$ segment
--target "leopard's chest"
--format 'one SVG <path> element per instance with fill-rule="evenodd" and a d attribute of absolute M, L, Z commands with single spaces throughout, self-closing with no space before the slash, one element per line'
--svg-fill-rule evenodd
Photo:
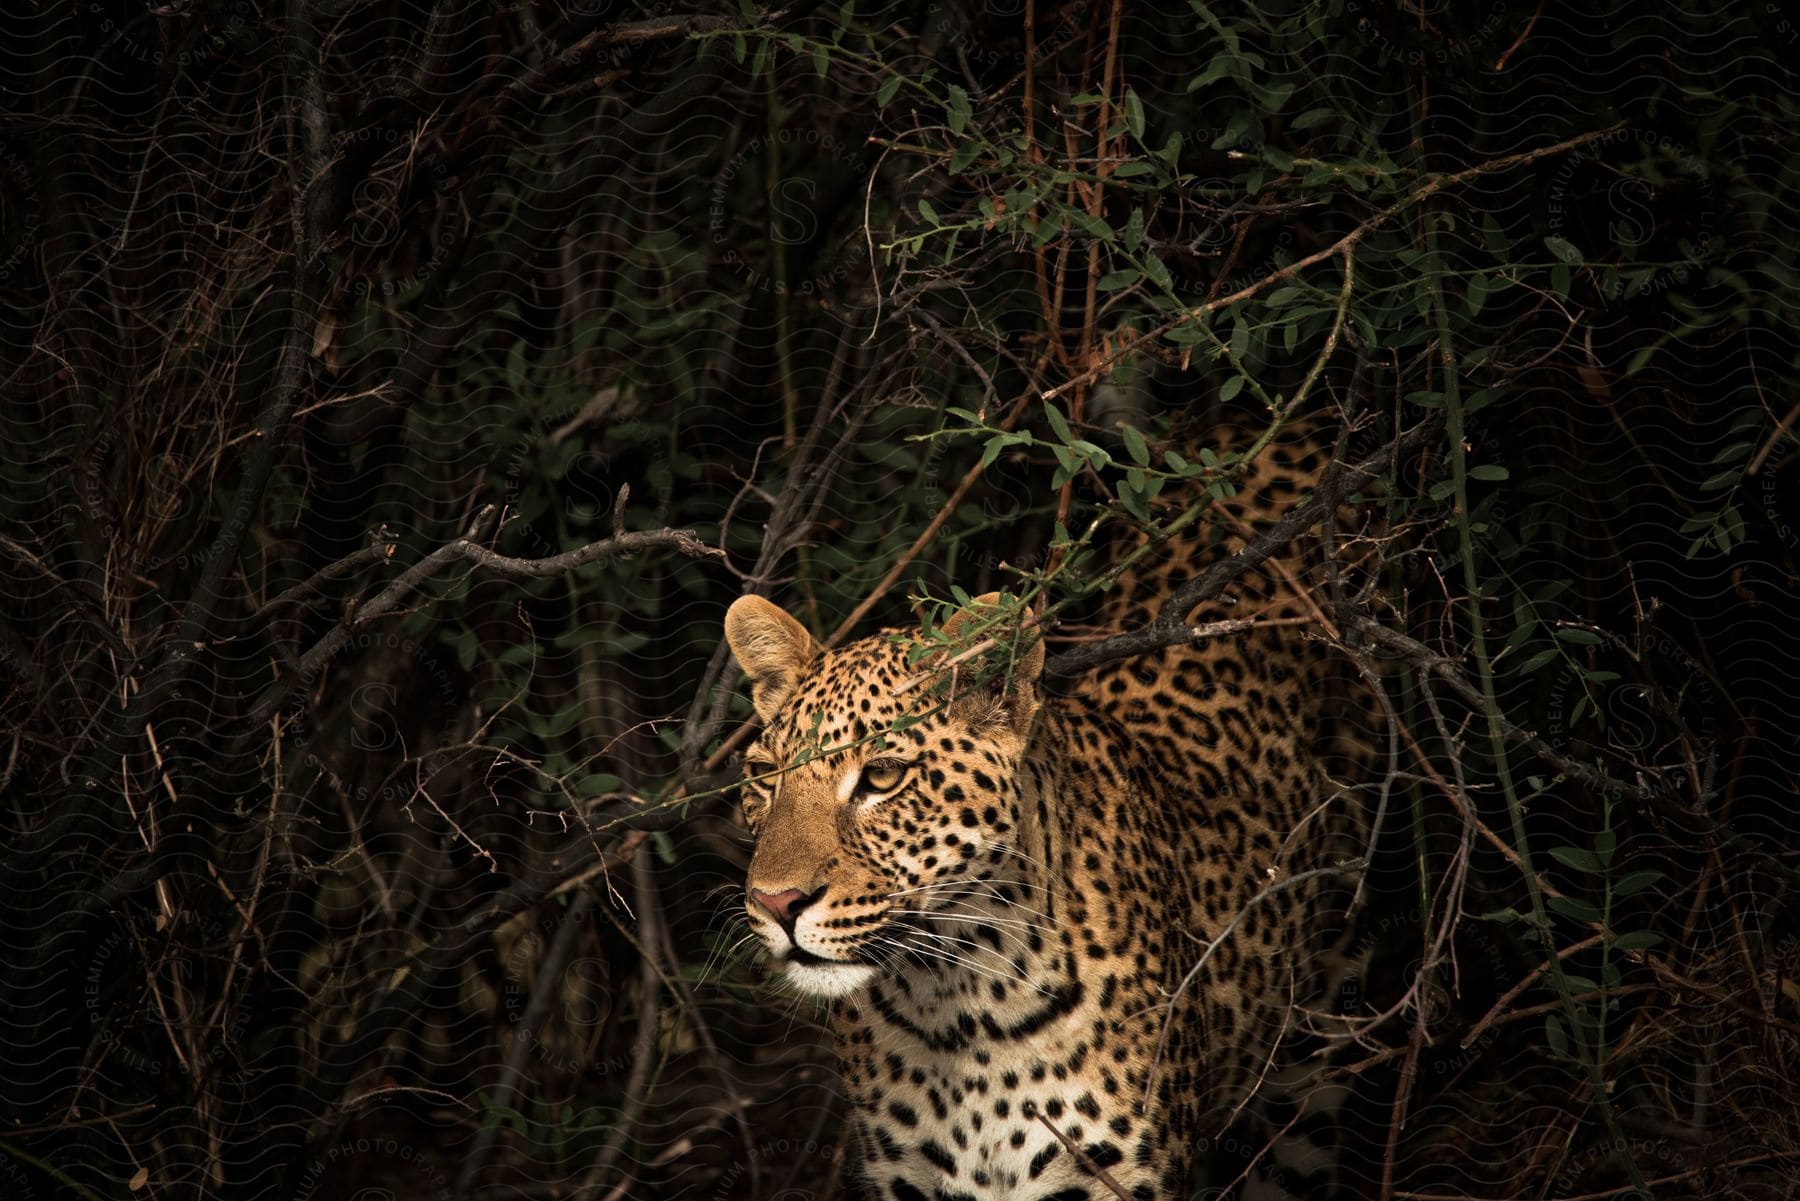
<path fill-rule="evenodd" d="M 1084 988 L 1077 1002 L 1056 1013 L 1054 1004 L 1024 1016 L 1002 1005 L 934 1031 L 872 1003 L 839 1034 L 867 1178 L 875 1196 L 901 1201 L 946 1197 L 1030 1201 L 1049 1199 L 1101 1201 L 1114 1193 L 1095 1173 L 1097 1168 L 1134 1196 L 1160 1196 L 1168 1133 L 1156 1097 L 1145 1106 L 1144 1043 L 1150 1032 L 1103 1010 Z"/>

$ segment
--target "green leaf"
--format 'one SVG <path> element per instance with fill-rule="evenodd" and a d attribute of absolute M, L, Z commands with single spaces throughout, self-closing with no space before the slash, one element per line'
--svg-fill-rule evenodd
<path fill-rule="evenodd" d="M 584 776 L 577 781 L 575 790 L 578 796 L 593 797 L 618 790 L 622 782 L 618 776 L 603 773 Z"/>
<path fill-rule="evenodd" d="M 1067 211 L 1071 222 L 1084 230 L 1092 236 L 1104 240 L 1111 240 L 1115 235 L 1115 231 L 1102 219 L 1091 215 L 1083 210 L 1075 209 Z"/>
<path fill-rule="evenodd" d="M 1072 440 L 1070 428 L 1064 415 L 1056 405 L 1045 405 L 1045 411 L 1046 419 L 1057 439 L 1066 445 Z"/>
<path fill-rule="evenodd" d="M 1142 242 L 1145 230 L 1145 224 L 1142 210 L 1134 208 L 1127 220 L 1123 233 L 1123 240 L 1126 250 L 1131 253 L 1135 253 Z"/>
<path fill-rule="evenodd" d="M 1572 266 L 1581 264 L 1586 260 L 1580 249 L 1566 239 L 1554 235 L 1544 238 L 1544 246 L 1561 262 Z"/>
<path fill-rule="evenodd" d="M 1647 869 L 1629 873 L 1617 879 L 1612 885 L 1611 892 L 1616 897 L 1623 898 L 1631 896 L 1648 888 L 1664 878 L 1664 874 L 1659 870 Z"/>
<path fill-rule="evenodd" d="M 1468 478 L 1485 481 L 1503 481 L 1509 479 L 1509 472 L 1504 466 L 1496 465 L 1481 465 L 1468 469 Z"/>
<path fill-rule="evenodd" d="M 1334 110 L 1328 107 L 1319 107 L 1304 112 L 1293 121 L 1291 127 L 1296 130 L 1307 130 L 1323 124 L 1331 119 L 1336 115 Z"/>
<path fill-rule="evenodd" d="M 1484 248 L 1493 257 L 1503 259 L 1507 257 L 1511 248 L 1511 243 L 1492 213 L 1484 215 L 1482 223 Z"/>
<path fill-rule="evenodd" d="M 1613 941 L 1614 946 L 1623 951 L 1648 949 L 1661 944 L 1663 940 L 1661 935 L 1653 931 L 1632 931 L 1617 936 Z"/>
<path fill-rule="evenodd" d="M 921 198 L 918 202 L 918 206 L 921 216 L 929 223 L 935 225 L 942 224 L 933 206 L 928 200 Z"/>
<path fill-rule="evenodd" d="M 1237 64 L 1231 56 L 1225 53 L 1220 53 L 1215 56 L 1202 73 L 1192 78 L 1186 86 L 1186 92 L 1192 93 L 1218 80 L 1236 69 Z"/>
<path fill-rule="evenodd" d="M 1491 285 L 1489 277 L 1478 272 L 1469 278 L 1466 285 L 1465 304 L 1470 317 L 1479 315 L 1489 294 Z"/>
<path fill-rule="evenodd" d="M 814 67 L 818 76 L 824 77 L 828 75 L 830 56 L 827 44 L 821 43 L 814 47 L 812 56 Z"/>
<path fill-rule="evenodd" d="M 1136 283 L 1142 278 L 1142 273 L 1135 268 L 1127 268 L 1111 272 L 1103 276 L 1096 285 L 1098 291 L 1105 292 L 1115 291 Z"/>
<path fill-rule="evenodd" d="M 903 77 L 896 73 L 888 77 L 881 85 L 876 94 L 875 101 L 879 109 L 884 109 L 897 93 L 903 81 Z"/>
<path fill-rule="evenodd" d="M 1599 924 L 1602 916 L 1601 911 L 1591 903 L 1570 897 L 1548 897 L 1546 903 L 1548 908 L 1565 917 L 1585 925 Z"/>
<path fill-rule="evenodd" d="M 1133 89 L 1127 88 L 1124 103 L 1127 126 L 1133 137 L 1141 141 L 1145 131 L 1145 112 L 1141 101 Z"/>
<path fill-rule="evenodd" d="M 1255 116 L 1251 109 L 1244 107 L 1236 110 L 1228 119 L 1223 129 L 1212 141 L 1211 148 L 1215 150 L 1224 150 L 1235 146 L 1245 137 Z M 1249 185 L 1246 190 L 1253 193 L 1256 189 L 1256 185 Z"/>
<path fill-rule="evenodd" d="M 1710 461 L 1714 465 L 1729 462 L 1737 462 L 1742 460 L 1756 444 L 1752 442 L 1740 442 L 1728 446 L 1716 454 Z"/>
<path fill-rule="evenodd" d="M 1100 471 L 1112 462 L 1110 455 L 1103 448 L 1092 442 L 1082 439 L 1075 439 L 1069 444 L 1072 450 L 1083 457 L 1095 471 Z"/>
<path fill-rule="evenodd" d="M 1562 1018 L 1556 1014 L 1549 1014 L 1546 1018 L 1544 1027 L 1546 1043 L 1553 1054 L 1562 1058 L 1567 1058 L 1569 1054 L 1569 1040 Z"/>
<path fill-rule="evenodd" d="M 1720 513 L 1720 527 L 1716 541 L 1722 550 L 1728 550 L 1730 542 L 1741 543 L 1746 536 L 1745 522 L 1740 512 L 1734 507 L 1728 507 Z"/>
<path fill-rule="evenodd" d="M 1566 866 L 1585 873 L 1598 873 L 1603 867 L 1601 860 L 1592 852 L 1582 848 L 1564 846 L 1551 848 L 1549 853 L 1552 858 Z"/>
<path fill-rule="evenodd" d="M 1121 431 L 1124 444 L 1128 454 L 1134 462 L 1140 466 L 1148 466 L 1151 460 L 1148 446 L 1142 434 L 1134 427 L 1127 425 Z"/>
<path fill-rule="evenodd" d="M 1297 88 L 1297 82 L 1292 80 L 1284 80 L 1264 86 L 1250 85 L 1254 93 L 1261 102 L 1261 107 L 1265 113 L 1275 114 L 1282 108 Z"/>
<path fill-rule="evenodd" d="M 983 148 L 983 143 L 973 138 L 960 143 L 953 153 L 949 162 L 949 172 L 954 175 L 959 175 L 965 172 L 969 166 L 980 154 Z"/>
<path fill-rule="evenodd" d="M 1503 644 L 1502 653 L 1515 653 L 1520 650 L 1535 632 L 1537 623 L 1529 613 L 1521 610 L 1523 598 L 1515 598 L 1515 619 L 1518 623 Z"/>
<path fill-rule="evenodd" d="M 969 98 L 965 90 L 958 85 L 950 85 L 948 89 L 948 100 L 946 105 L 947 121 L 951 135 L 960 137 L 967 125 L 971 115 L 971 110 Z"/>
<path fill-rule="evenodd" d="M 1220 387 L 1219 398 L 1222 402 L 1228 402 L 1234 399 L 1243 389 L 1245 379 L 1243 375 L 1234 374 Z"/>
<path fill-rule="evenodd" d="M 1577 645 L 1600 645 L 1605 641 L 1601 636 L 1591 631 L 1575 628 L 1560 628 L 1555 631 L 1555 637 L 1561 641 Z"/>
<path fill-rule="evenodd" d="M 1166 291 L 1173 291 L 1173 281 L 1170 271 L 1158 256 L 1153 253 L 1146 253 L 1144 260 L 1144 266 L 1145 272 L 1153 282 Z"/>
<path fill-rule="evenodd" d="M 1231 356 L 1241 363 L 1249 350 L 1250 330 L 1248 323 L 1240 319 L 1236 321 L 1229 341 Z"/>

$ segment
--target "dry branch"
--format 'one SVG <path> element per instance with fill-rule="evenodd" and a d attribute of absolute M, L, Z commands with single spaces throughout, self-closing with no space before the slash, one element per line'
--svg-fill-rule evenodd
<path fill-rule="evenodd" d="M 499 555 L 476 542 L 491 525 L 498 508 L 488 504 L 477 515 L 463 535 L 443 545 L 405 571 L 376 596 L 356 609 L 353 620 L 336 626 L 300 658 L 296 669 L 264 694 L 252 711 L 252 725 L 267 720 L 298 682 L 313 678 L 352 636 L 377 619 L 394 611 L 407 597 L 448 564 L 459 559 L 517 578 L 535 578 L 555 575 L 606 559 L 625 556 L 649 549 L 668 548 L 693 558 L 723 558 L 724 551 L 704 545 L 691 530 L 665 529 L 616 533 L 610 537 L 567 552 L 539 559 L 525 559 Z"/>

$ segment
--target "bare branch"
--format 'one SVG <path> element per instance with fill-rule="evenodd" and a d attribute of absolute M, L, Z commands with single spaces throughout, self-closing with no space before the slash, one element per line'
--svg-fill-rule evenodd
<path fill-rule="evenodd" d="M 491 525 L 497 511 L 495 505 L 487 505 L 477 515 L 464 535 L 442 546 L 406 570 L 374 598 L 357 608 L 354 620 L 337 625 L 301 657 L 296 670 L 268 690 L 252 711 L 251 725 L 267 720 L 298 682 L 312 678 L 349 638 L 373 621 L 395 610 L 406 598 L 451 561 L 462 560 L 515 577 L 530 578 L 550 576 L 606 559 L 658 548 L 670 548 L 694 558 L 723 558 L 725 551 L 704 545 L 691 530 L 665 529 L 624 533 L 563 553 L 540 559 L 525 559 L 499 555 L 476 542 Z"/>

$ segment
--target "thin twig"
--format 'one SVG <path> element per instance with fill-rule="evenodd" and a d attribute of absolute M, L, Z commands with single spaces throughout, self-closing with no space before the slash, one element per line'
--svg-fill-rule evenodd
<path fill-rule="evenodd" d="M 1351 613 L 1346 620 L 1369 638 L 1399 652 L 1416 666 L 1438 678 L 1471 705 L 1485 709 L 1485 702 L 1480 689 L 1464 676 L 1460 664 L 1399 631 L 1392 630 L 1365 616 Z M 1591 765 L 1579 762 L 1557 751 L 1535 734 L 1516 725 L 1499 713 L 1491 715 L 1507 739 L 1520 744 L 1570 778 L 1595 789 L 1609 790 L 1642 802 L 1656 801 L 1660 795 L 1654 790 L 1618 779 Z"/>
<path fill-rule="evenodd" d="M 1553 145 L 1495 159 L 1464 170 L 1435 177 L 1369 219 L 1326 248 L 1306 256 L 1226 296 L 1190 308 L 1119 348 L 1113 355 L 1043 394 L 1046 402 L 1099 377 L 1155 339 L 1184 324 L 1190 323 L 1247 299 L 1313 265 L 1350 250 L 1386 222 L 1439 191 L 1487 174 L 1524 165 L 1606 138 L 1625 127 L 1622 122 Z"/>
<path fill-rule="evenodd" d="M 664 981 L 656 959 L 661 905 L 656 895 L 653 853 L 645 846 L 632 859 L 634 897 L 640 936 L 636 941 L 640 953 L 638 1030 L 633 1049 L 633 1066 L 626 1083 L 621 1114 L 573 1201 L 591 1201 L 622 1152 L 646 1105 L 660 1027 L 658 999 Z"/>
<path fill-rule="evenodd" d="M 584 890 L 565 908 L 552 943 L 539 962 L 526 1007 L 515 1028 L 513 1045 L 500 1079 L 485 1105 L 490 1112 L 511 1107 L 524 1075 L 526 1063 L 537 1043 L 538 1031 L 553 1004 L 561 998 L 565 969 L 584 924 L 581 920 L 593 903 L 592 895 Z M 500 1122 L 484 1122 L 466 1155 L 453 1197 L 469 1197 L 504 1124 Z"/>
<path fill-rule="evenodd" d="M 1154 1093 L 1155 1079 L 1173 1027 L 1175 1010 L 1183 994 L 1192 984 L 1218 947 L 1231 935 L 1252 909 L 1276 894 L 1309 880 L 1330 876 L 1339 876 L 1359 866 L 1353 863 L 1308 870 L 1272 882 L 1247 901 L 1235 912 L 1217 936 L 1210 941 L 1174 991 L 1168 1003 L 1169 1016 L 1164 1022 L 1146 1079 L 1144 1101 L 1147 1106 Z"/>
<path fill-rule="evenodd" d="M 1083 1168 L 1091 1173 L 1115 1195 L 1122 1201 L 1131 1201 L 1131 1194 L 1125 1190 L 1107 1170 L 1092 1162 L 1082 1149 L 1066 1134 L 1055 1126 L 1044 1113 L 1039 1112 L 1036 1117 L 1049 1130 L 1080 1164 Z"/>
<path fill-rule="evenodd" d="M 298 668 L 269 690 L 251 711 L 253 724 L 268 719 L 298 682 L 312 679 L 352 636 L 367 627 L 369 623 L 396 610 L 402 601 L 452 561 L 462 560 L 505 574 L 522 578 L 538 578 L 556 575 L 597 561 L 663 547 L 694 558 L 723 558 L 725 551 L 704 545 L 691 530 L 664 529 L 624 533 L 543 559 L 526 559 L 500 555 L 478 544 L 496 515 L 496 505 L 487 505 L 477 514 L 463 535 L 439 548 L 409 568 L 373 598 L 356 608 L 354 621 L 335 626 L 299 660 Z"/>

